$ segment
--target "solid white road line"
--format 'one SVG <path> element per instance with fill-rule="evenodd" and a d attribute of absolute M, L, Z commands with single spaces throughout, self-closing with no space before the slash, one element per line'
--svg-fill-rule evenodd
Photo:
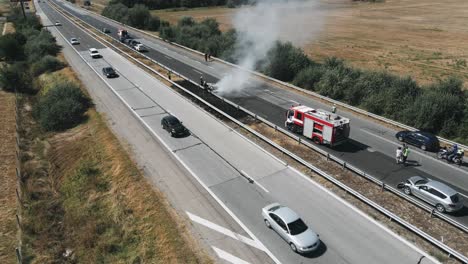
<path fill-rule="evenodd" d="M 213 249 L 221 259 L 223 259 L 231 263 L 236 264 L 251 264 L 231 254 L 216 247 L 212 246 Z"/>
<path fill-rule="evenodd" d="M 192 70 L 200 74 L 204 74 L 203 73 L 197 70 L 194 69 Z"/>
<path fill-rule="evenodd" d="M 468 175 L 468 172 L 464 170 L 447 163 L 428 155 L 420 152 L 418 151 L 413 151 L 412 153 L 432 159 L 432 160 L 441 164 L 445 166 L 449 166 L 449 167 L 462 173 Z M 396 146 L 400 146 L 402 144 L 390 140 L 381 136 L 375 134 L 371 132 L 364 129 L 359 129 L 362 131 L 368 134 L 378 138 Z"/>
<path fill-rule="evenodd" d="M 167 59 L 172 60 L 174 59 L 168 56 L 164 55 Z"/>
<path fill-rule="evenodd" d="M 293 100 L 289 100 L 289 101 L 299 105 L 300 103 Z"/>
<path fill-rule="evenodd" d="M 264 251 L 265 249 L 252 239 L 246 237 L 236 233 L 228 229 L 214 223 L 202 218 L 190 213 L 186 211 L 186 212 L 188 216 L 192 221 L 202 225 L 227 236 L 247 244 L 260 250 Z"/>

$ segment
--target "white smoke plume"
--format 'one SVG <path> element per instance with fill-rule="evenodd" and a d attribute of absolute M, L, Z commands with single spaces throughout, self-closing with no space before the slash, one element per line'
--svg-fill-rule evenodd
<path fill-rule="evenodd" d="M 240 8 L 234 16 L 233 21 L 233 25 L 238 34 L 235 56 L 239 58 L 238 63 L 241 68 L 249 70 L 254 70 L 258 62 L 265 60 L 268 52 L 274 45 L 277 40 L 292 42 L 294 45 L 301 46 L 313 39 L 322 27 L 325 10 L 320 5 L 319 0 L 259 0 L 255 6 Z M 250 74 L 244 70 L 233 69 L 216 84 L 217 92 L 223 94 L 232 94 L 240 91 L 248 87 Z"/>

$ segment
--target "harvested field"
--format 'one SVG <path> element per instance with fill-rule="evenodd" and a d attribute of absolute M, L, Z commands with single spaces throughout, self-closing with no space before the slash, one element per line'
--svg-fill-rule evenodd
<path fill-rule="evenodd" d="M 446 1 L 428 0 L 415 1 L 403 0 L 388 0 L 383 3 L 360 3 L 344 0 L 324 0 L 324 5 L 327 12 L 327 17 L 324 28 L 314 41 L 305 44 L 303 48 L 310 57 L 319 61 L 329 56 L 335 56 L 344 59 L 352 65 L 361 68 L 386 70 L 395 74 L 412 76 L 421 83 L 428 83 L 452 74 L 458 75 L 465 80 L 465 87 L 468 80 L 468 30 L 466 23 L 468 16 L 468 2 L 461 0 L 450 0 Z M 219 8 L 199 8 L 185 11 L 160 10 L 153 13 L 175 24 L 182 16 L 192 16 L 198 21 L 208 18 L 214 18 L 218 20 L 222 30 L 227 30 L 232 26 L 231 21 L 232 14 L 239 9 Z"/>
<path fill-rule="evenodd" d="M 16 193 L 17 181 L 15 169 L 16 169 L 16 150 L 15 129 L 16 125 L 15 116 L 15 99 L 14 94 L 4 92 L 0 90 L 0 263 L 12 263 L 16 262 L 15 249 L 18 243 L 17 234 L 17 228 L 15 216 L 17 207 Z"/>

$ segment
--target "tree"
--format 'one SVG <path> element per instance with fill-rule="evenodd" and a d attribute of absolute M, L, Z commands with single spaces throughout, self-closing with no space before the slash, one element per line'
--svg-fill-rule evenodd
<path fill-rule="evenodd" d="M 90 106 L 90 100 L 83 93 L 75 83 L 68 82 L 58 84 L 50 89 L 47 93 L 40 98 L 34 109 L 34 116 L 36 117 L 43 128 L 49 131 L 59 131 L 67 129 L 77 125 L 83 120 L 84 114 Z"/>
<path fill-rule="evenodd" d="M 50 55 L 55 56 L 60 52 L 61 48 L 56 42 L 55 38 L 51 35 L 49 31 L 43 30 L 36 36 L 30 37 L 27 42 L 25 46 L 25 51 L 29 61 L 34 62 L 39 60 L 46 55 Z"/>
<path fill-rule="evenodd" d="M 6 62 L 10 62 L 14 61 L 23 60 L 25 56 L 24 53 L 24 45 L 26 42 L 26 38 L 21 33 L 17 32 L 16 33 L 8 34 L 0 37 L 0 58 L 5 60 Z"/>
<path fill-rule="evenodd" d="M 6 91 L 12 92 L 16 91 L 25 93 L 28 92 L 32 92 L 32 80 L 28 72 L 28 68 L 26 63 L 18 62 L 10 65 L 4 65 L 0 67 L 0 86 Z"/>
<path fill-rule="evenodd" d="M 129 25 L 137 28 L 144 29 L 146 28 L 151 17 L 150 13 L 147 7 L 143 5 L 139 4 L 137 4 L 133 6 L 133 7 L 129 9 L 127 18 Z"/>
<path fill-rule="evenodd" d="M 308 58 L 302 50 L 293 46 L 290 42 L 282 43 L 278 41 L 272 49 L 268 53 L 268 59 L 269 61 L 264 71 L 268 75 L 274 78 L 284 81 L 289 81 L 293 80 L 296 74 L 313 63 Z"/>

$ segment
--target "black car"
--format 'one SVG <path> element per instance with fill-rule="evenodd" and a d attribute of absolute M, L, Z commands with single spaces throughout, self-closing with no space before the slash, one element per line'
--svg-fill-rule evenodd
<path fill-rule="evenodd" d="M 104 67 L 102 70 L 103 74 L 108 78 L 118 77 L 117 73 L 115 71 L 112 67 Z"/>
<path fill-rule="evenodd" d="M 171 115 L 167 115 L 169 116 L 164 117 L 161 121 L 162 128 L 166 130 L 170 133 L 172 137 L 179 136 L 183 136 L 188 134 L 189 133 L 188 129 L 184 127 L 180 121 L 175 117 Z"/>
<path fill-rule="evenodd" d="M 434 151 L 438 151 L 440 147 L 438 138 L 434 135 L 430 133 L 426 132 L 418 131 L 401 131 L 396 134 L 396 137 L 399 141 L 408 143 L 409 144 L 416 146 L 422 149 L 423 150 Z"/>
<path fill-rule="evenodd" d="M 102 32 L 107 34 L 112 32 L 109 30 L 111 29 L 105 28 L 104 28 L 103 27 Z"/>

